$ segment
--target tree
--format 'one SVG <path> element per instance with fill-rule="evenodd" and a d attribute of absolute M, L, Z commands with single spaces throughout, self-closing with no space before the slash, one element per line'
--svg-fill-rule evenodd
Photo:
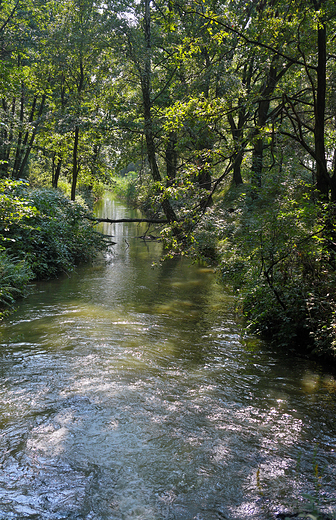
<path fill-rule="evenodd" d="M 100 4 L 91 0 L 74 0 L 60 2 L 55 13 L 55 25 L 50 38 L 50 43 L 53 47 L 53 56 L 52 63 L 54 74 L 53 90 L 54 108 L 53 114 L 54 124 L 54 133 L 59 135 L 58 142 L 67 140 L 62 139 L 62 135 L 72 135 L 71 159 L 71 199 L 75 200 L 77 183 L 79 174 L 89 160 L 89 156 L 97 156 L 98 147 L 93 145 L 90 151 L 86 146 L 85 133 L 91 130 L 93 126 L 99 124 L 96 93 L 99 89 L 98 82 L 104 80 L 100 70 L 105 67 L 105 59 L 107 50 L 106 21 L 104 17 L 104 11 L 100 9 Z M 58 159 L 54 179 L 54 186 L 59 175 L 59 170 L 66 157 L 55 150 Z"/>
<path fill-rule="evenodd" d="M 0 29 L 1 47 L 1 66 L 3 73 L 1 112 L 2 126 L 0 133 L 0 176 L 18 178 L 25 176 L 29 158 L 40 126 L 45 108 L 48 89 L 48 72 L 45 62 L 41 57 L 39 43 L 43 37 L 46 27 L 45 5 L 41 6 L 39 2 L 32 4 L 28 1 L 25 6 L 20 6 L 20 3 L 7 1 L 0 6 L 3 22 Z"/>
<path fill-rule="evenodd" d="M 306 154 L 315 162 L 316 174 L 316 187 L 323 199 L 327 200 L 330 191 L 332 201 L 336 201 L 336 177 L 329 158 L 335 149 L 333 124 L 331 124 L 333 110 L 332 105 L 326 106 L 327 96 L 327 78 L 332 76 L 335 65 L 335 57 L 334 53 L 335 45 L 333 36 L 335 25 L 335 4 L 326 0 L 312 2 L 304 7 L 298 16 L 297 47 L 302 60 L 301 77 L 306 87 L 295 93 L 286 93 L 284 108 L 292 127 L 292 132 L 283 130 L 283 134 L 298 142 Z M 330 80 L 329 87 L 329 99 L 332 99 L 336 84 Z"/>

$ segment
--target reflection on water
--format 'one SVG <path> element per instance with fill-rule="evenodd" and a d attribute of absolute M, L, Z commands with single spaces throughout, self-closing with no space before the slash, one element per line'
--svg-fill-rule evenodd
<path fill-rule="evenodd" d="M 160 258 L 161 248 L 158 242 L 146 243 L 136 237 L 145 234 L 146 225 L 116 224 L 101 228 L 118 244 L 110 251 L 109 262 L 78 269 L 72 277 L 38 284 L 34 293 L 1 328 L 1 428 L 0 519 L 114 519 L 163 520 L 268 519 L 277 511 L 302 507 L 302 492 L 319 495 L 319 503 L 327 510 L 335 506 L 334 484 L 336 475 L 335 440 L 335 380 L 313 364 L 268 349 L 253 338 L 243 338 L 234 317 L 232 296 L 223 293 L 211 271 L 176 258 L 154 269 L 150 266 Z M 131 216 L 131 212 L 118 203 L 106 199 L 100 213 L 113 218 Z"/>

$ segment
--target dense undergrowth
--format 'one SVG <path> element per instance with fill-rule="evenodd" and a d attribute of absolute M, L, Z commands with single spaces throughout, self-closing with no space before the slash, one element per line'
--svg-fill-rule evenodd
<path fill-rule="evenodd" d="M 271 198 L 272 186 L 266 186 L 256 199 L 248 189 L 231 190 L 224 199 L 210 210 L 199 229 L 194 234 L 195 246 L 195 256 L 210 256 L 206 243 L 204 230 L 210 229 L 212 255 L 216 261 L 222 282 L 232 285 L 239 295 L 242 311 L 248 328 L 272 341 L 278 348 L 299 350 L 303 354 L 326 357 L 335 360 L 336 344 L 336 287 L 334 225 L 335 207 L 312 202 L 311 197 L 305 186 L 293 186 L 294 193 L 288 196 L 288 187 L 282 192 L 280 184 Z"/>
<path fill-rule="evenodd" d="M 126 202 L 131 205 L 138 205 L 139 203 L 138 197 L 140 192 L 139 187 L 137 173 L 132 170 L 123 176 L 116 176 L 111 182 L 111 187 L 115 195 L 120 199 Z"/>
<path fill-rule="evenodd" d="M 20 181 L 1 180 L 0 185 L 0 317 L 6 315 L 13 307 L 17 299 L 25 294 L 30 281 L 55 277 L 60 274 L 72 271 L 77 264 L 91 260 L 106 248 L 104 238 L 94 230 L 92 224 L 85 218 L 89 212 L 84 202 L 72 202 L 64 194 L 57 190 L 44 188 L 30 189 L 27 183 Z"/>
<path fill-rule="evenodd" d="M 334 357 L 336 342 L 336 293 L 335 252 L 331 236 L 333 232 L 328 225 L 331 209 L 312 203 L 303 186 L 294 197 L 289 197 L 277 190 L 277 195 L 269 205 L 269 191 L 265 191 L 257 200 L 250 199 L 247 192 L 237 198 L 232 212 L 226 212 L 218 243 L 219 257 L 219 268 L 223 281 L 233 284 L 241 296 L 242 310 L 249 328 L 253 331 L 267 337 L 279 348 L 299 349 L 303 353 L 321 356 Z"/>
<path fill-rule="evenodd" d="M 270 339 L 279 349 L 300 351 L 304 355 L 336 360 L 336 205 L 320 203 L 309 185 L 302 180 L 293 179 L 289 175 L 285 183 L 278 178 L 269 176 L 257 194 L 248 183 L 237 187 L 227 186 L 225 190 L 218 194 L 212 205 L 203 216 L 187 207 L 198 206 L 190 191 L 182 190 L 174 203 L 177 212 L 184 211 L 184 220 L 180 226 L 180 240 L 168 225 L 161 231 L 169 255 L 176 254 L 186 254 L 197 260 L 203 260 L 217 267 L 218 275 L 222 282 L 236 291 L 240 308 L 248 329 Z M 148 215 L 152 213 L 153 194 L 144 183 L 136 185 L 132 178 L 132 197 Z"/>

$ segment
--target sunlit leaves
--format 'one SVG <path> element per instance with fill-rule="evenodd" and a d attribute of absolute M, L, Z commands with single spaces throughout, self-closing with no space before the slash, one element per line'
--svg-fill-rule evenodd
<path fill-rule="evenodd" d="M 0 240 L 4 241 L 11 240 L 16 240 L 12 237 L 8 238 L 7 234 L 11 231 L 12 226 L 16 225 L 22 221 L 29 219 L 37 215 L 37 210 L 23 195 L 22 191 L 24 191 L 26 184 L 21 181 L 0 180 Z"/>

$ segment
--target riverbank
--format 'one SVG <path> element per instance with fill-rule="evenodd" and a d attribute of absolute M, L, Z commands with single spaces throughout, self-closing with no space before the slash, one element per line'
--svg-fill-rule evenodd
<path fill-rule="evenodd" d="M 85 219 L 86 215 L 91 213 L 83 201 L 72 202 L 58 190 L 50 189 L 31 189 L 27 182 L 19 181 L 0 180 L 0 204 L 1 208 L 0 229 L 0 318 L 9 314 L 14 307 L 17 299 L 27 294 L 29 283 L 35 280 L 52 278 L 64 273 L 70 273 L 78 263 L 91 261 L 100 253 L 106 251 L 107 247 L 104 237 L 95 231 L 92 223 Z"/>
<path fill-rule="evenodd" d="M 196 261 L 202 261 L 215 268 L 224 286 L 232 287 L 240 303 L 241 315 L 250 331 L 271 342 L 282 351 L 295 351 L 301 356 L 317 360 L 336 370 L 336 281 L 334 235 L 335 208 L 333 204 L 321 205 L 312 196 L 310 188 L 302 183 L 294 188 L 290 198 L 286 192 L 287 186 L 275 185 L 272 179 L 255 194 L 249 183 L 236 187 L 229 185 L 222 191 L 213 196 L 212 204 L 203 212 L 189 206 L 188 189 L 176 186 L 176 201 L 172 206 L 177 215 L 183 207 L 183 217 L 176 223 L 165 225 L 162 234 L 167 255 L 186 255 Z M 152 192 L 148 186 L 132 176 L 123 180 L 125 199 L 131 191 L 133 203 L 152 216 L 151 202 Z"/>

